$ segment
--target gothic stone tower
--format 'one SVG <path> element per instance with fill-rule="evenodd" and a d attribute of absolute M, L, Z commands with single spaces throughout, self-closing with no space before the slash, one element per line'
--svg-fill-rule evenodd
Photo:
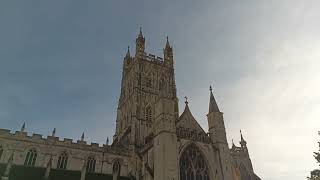
<path fill-rule="evenodd" d="M 122 79 L 121 86 L 121 92 L 118 104 L 117 112 L 116 129 L 113 142 L 125 145 L 131 145 L 137 147 L 143 146 L 146 142 L 148 136 L 152 134 L 152 123 L 155 119 L 155 109 L 156 103 L 160 97 L 160 91 L 163 98 L 169 99 L 173 102 L 175 118 L 178 116 L 178 100 L 176 94 L 176 89 L 174 73 L 172 49 L 169 44 L 168 39 L 164 51 L 164 59 L 157 57 L 157 59 L 154 55 L 145 53 L 145 39 L 140 28 L 139 34 L 136 40 L 136 53 L 134 57 L 131 57 L 129 50 L 124 58 Z"/>
<path fill-rule="evenodd" d="M 236 180 L 238 176 L 235 175 L 235 165 L 233 157 L 231 156 L 227 141 L 223 115 L 220 111 L 210 88 L 210 94 L 209 113 L 207 114 L 209 129 L 208 131 L 203 130 L 193 116 L 189 107 L 187 99 L 183 113 L 179 116 L 174 69 L 173 50 L 167 38 L 166 44 L 163 50 L 163 58 L 150 54 L 145 53 L 145 39 L 140 28 L 140 31 L 136 39 L 136 48 L 135 55 L 131 57 L 129 47 L 123 61 L 123 69 L 121 87 L 121 91 L 117 110 L 116 129 L 112 146 L 114 148 L 119 148 L 127 151 L 131 153 L 128 163 L 128 174 L 138 180 L 184 180 L 189 179 L 200 180 Z"/>

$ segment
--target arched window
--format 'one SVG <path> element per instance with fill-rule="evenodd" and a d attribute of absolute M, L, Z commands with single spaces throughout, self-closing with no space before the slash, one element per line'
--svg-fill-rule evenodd
<path fill-rule="evenodd" d="M 87 167 L 86 171 L 89 173 L 94 173 L 95 171 L 96 159 L 93 157 L 89 157 L 87 161 L 87 165 L 86 169 Z"/>
<path fill-rule="evenodd" d="M 68 160 L 68 155 L 65 151 L 61 153 L 59 157 L 57 165 L 57 169 L 66 169 Z"/>
<path fill-rule="evenodd" d="M 4 150 L 1 144 L 0 146 L 0 160 L 1 160 Z"/>
<path fill-rule="evenodd" d="M 34 149 L 32 149 L 28 151 L 25 159 L 24 165 L 27 166 L 34 166 L 36 161 L 37 155 L 37 151 Z"/>
<path fill-rule="evenodd" d="M 147 122 L 153 121 L 152 120 L 152 108 L 149 106 L 147 106 L 145 110 L 145 118 Z"/>
<path fill-rule="evenodd" d="M 120 176 L 120 172 L 121 168 L 120 162 L 118 160 L 114 162 L 113 167 L 113 180 L 117 180 Z"/>
<path fill-rule="evenodd" d="M 208 172 L 208 168 L 205 160 L 199 149 L 193 144 L 188 146 L 181 156 L 179 161 L 180 169 L 180 180 L 209 180 Z"/>

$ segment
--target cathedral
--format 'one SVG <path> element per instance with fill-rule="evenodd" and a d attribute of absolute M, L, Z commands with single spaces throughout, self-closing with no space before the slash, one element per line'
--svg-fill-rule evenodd
<path fill-rule="evenodd" d="M 225 180 L 261 180 L 254 172 L 246 142 L 240 130 L 241 140 L 237 147 L 232 141 L 231 149 L 228 145 L 223 116 L 214 97 L 211 86 L 208 92 L 208 109 L 207 118 L 209 130 L 204 130 L 193 116 L 186 97 L 183 113 L 179 113 L 177 93 L 175 78 L 173 49 L 167 39 L 163 52 L 163 58 L 145 52 L 145 40 L 141 28 L 136 40 L 135 54 L 132 56 L 128 50 L 123 60 L 123 66 L 120 97 L 118 101 L 115 133 L 111 145 L 107 139 L 106 144 L 86 143 L 84 133 L 79 140 L 57 137 L 55 128 L 50 136 L 43 137 L 39 134 L 28 135 L 24 123 L 20 131 L 12 132 L 6 129 L 0 129 L 0 179 L 5 180 L 99 180 Z"/>

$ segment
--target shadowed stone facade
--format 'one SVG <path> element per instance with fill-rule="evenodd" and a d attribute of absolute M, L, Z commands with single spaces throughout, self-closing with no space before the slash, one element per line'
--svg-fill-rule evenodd
<path fill-rule="evenodd" d="M 123 60 L 123 68 L 120 97 L 117 109 L 116 128 L 112 144 L 107 143 L 101 146 L 95 143 L 86 144 L 84 133 L 77 142 L 71 139 L 60 140 L 53 131 L 51 136 L 44 138 L 37 133 L 29 137 L 25 131 L 25 124 L 20 131 L 13 133 L 8 130 L 0 129 L 0 178 L 5 179 L 41 179 L 68 179 L 89 180 L 111 179 L 162 180 L 256 180 L 261 179 L 254 173 L 246 142 L 241 134 L 241 147 L 236 147 L 233 143 L 231 150 L 228 145 L 224 123 L 223 114 L 219 109 L 210 87 L 209 111 L 207 115 L 209 128 L 206 132 L 197 122 L 193 116 L 186 100 L 183 112 L 179 114 L 178 100 L 176 91 L 173 51 L 168 40 L 163 51 L 163 58 L 145 53 L 145 39 L 140 29 L 136 42 L 136 49 L 134 57 L 130 55 L 129 49 Z"/>

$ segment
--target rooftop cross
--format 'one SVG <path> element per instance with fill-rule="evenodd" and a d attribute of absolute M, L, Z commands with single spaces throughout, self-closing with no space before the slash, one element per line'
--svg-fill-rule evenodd
<path fill-rule="evenodd" d="M 187 96 L 183 97 L 185 98 L 185 103 L 188 104 L 188 97 Z"/>

